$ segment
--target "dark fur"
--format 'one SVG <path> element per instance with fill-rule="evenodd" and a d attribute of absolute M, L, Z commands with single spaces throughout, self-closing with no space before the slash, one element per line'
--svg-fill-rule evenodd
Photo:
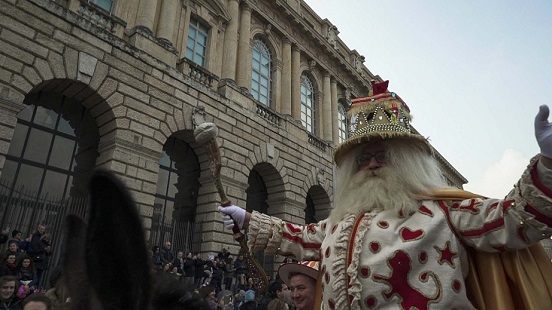
<path fill-rule="evenodd" d="M 185 290 L 174 278 L 164 277 L 157 279 L 152 277 L 152 268 L 149 261 L 143 226 L 134 202 L 122 182 L 109 171 L 97 171 L 92 175 L 89 186 L 91 199 L 89 222 L 85 223 L 79 216 L 68 215 L 65 220 L 65 247 L 63 271 L 72 300 L 70 309 L 129 309 L 138 310 L 161 309 L 193 309 L 197 307 L 186 307 L 196 300 L 184 298 Z M 154 279 L 158 284 L 154 285 Z"/>

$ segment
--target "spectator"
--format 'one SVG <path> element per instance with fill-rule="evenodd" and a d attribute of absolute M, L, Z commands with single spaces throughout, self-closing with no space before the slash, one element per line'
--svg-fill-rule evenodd
<path fill-rule="evenodd" d="M 21 310 L 21 299 L 16 296 L 17 290 L 17 285 L 18 279 L 14 276 L 0 276 L 0 309 L 7 310 Z"/>
<path fill-rule="evenodd" d="M 239 310 L 239 307 L 244 303 L 245 295 L 245 291 L 243 290 L 239 290 L 234 296 L 234 310 Z"/>
<path fill-rule="evenodd" d="M 195 268 L 195 262 L 198 258 L 194 256 L 193 257 L 192 252 L 188 252 L 188 253 L 184 260 L 184 265 L 182 269 L 183 279 L 183 283 L 184 285 L 187 289 L 194 284 Z"/>
<path fill-rule="evenodd" d="M 239 254 L 238 257 L 234 263 L 235 274 L 236 276 L 236 281 L 238 289 L 244 289 L 246 284 L 246 278 L 247 266 L 245 262 L 243 254 Z"/>
<path fill-rule="evenodd" d="M 226 260 L 225 268 L 224 273 L 224 289 L 232 291 L 232 286 L 233 280 L 235 276 L 235 269 L 233 263 L 233 261 L 231 257 L 227 257 Z"/>
<path fill-rule="evenodd" d="M 217 310 L 217 306 L 218 306 L 217 302 L 215 299 L 215 295 L 216 295 L 215 291 L 215 287 L 211 285 L 206 285 L 199 290 L 199 293 L 201 297 L 208 305 L 209 306 L 209 310 Z"/>
<path fill-rule="evenodd" d="M 42 252 L 43 250 L 43 243 L 41 242 L 42 238 L 46 231 L 46 225 L 40 223 L 37 227 L 36 231 L 31 235 L 30 247 L 29 251 L 32 253 L 37 252 Z"/>
<path fill-rule="evenodd" d="M 287 285 L 281 281 L 282 280 L 277 279 L 270 285 L 269 290 L 269 294 L 272 299 L 268 304 L 267 310 L 288 310 L 291 303 L 291 297 L 290 292 Z"/>
<path fill-rule="evenodd" d="M 217 294 L 218 306 L 217 310 L 233 310 L 234 308 L 233 299 L 233 295 L 231 291 L 227 290 L 222 290 Z"/>
<path fill-rule="evenodd" d="M 9 227 L 4 230 L 0 232 L 0 244 L 3 244 L 7 242 L 8 241 Z"/>
<path fill-rule="evenodd" d="M 3 263 L 1 267 L 0 268 L 0 276 L 5 276 L 9 275 L 12 276 L 16 276 L 18 271 L 18 269 L 16 263 L 16 255 L 14 254 L 9 254 L 7 255 L 6 255 Z"/>
<path fill-rule="evenodd" d="M 319 266 L 319 261 L 305 261 L 297 263 L 288 263 L 281 266 L 278 271 L 280 277 L 288 286 L 291 292 L 291 297 L 296 308 L 296 310 L 312 310 L 315 302 L 316 282 Z"/>
<path fill-rule="evenodd" d="M 46 296 L 42 294 L 34 294 L 24 299 L 21 304 L 22 306 L 22 310 L 48 310 L 52 309 L 52 303 L 50 299 Z"/>
<path fill-rule="evenodd" d="M 181 282 L 182 274 L 178 272 L 178 268 L 176 266 L 172 266 L 170 267 L 170 271 L 169 273 L 173 278 L 179 282 Z"/>
<path fill-rule="evenodd" d="M 151 252 L 152 250 L 152 263 L 155 270 L 158 271 L 162 270 L 163 266 L 163 262 L 160 255 L 160 247 L 158 246 L 153 246 Z"/>
<path fill-rule="evenodd" d="M 25 291 L 27 295 L 35 291 L 38 285 L 38 280 L 36 270 L 33 262 L 29 256 L 25 256 L 18 265 L 18 269 L 17 276 L 21 284 L 25 286 Z"/>
<path fill-rule="evenodd" d="M 182 274 L 183 274 L 184 260 L 184 255 L 183 251 L 178 251 L 176 256 L 172 262 L 173 264 L 173 266 L 177 267 L 178 272 Z"/>
<path fill-rule="evenodd" d="M 231 254 L 230 253 L 226 248 L 222 248 L 221 253 L 220 251 L 217 255 L 221 261 L 226 261 L 227 258 L 230 257 Z"/>
<path fill-rule="evenodd" d="M 221 287 L 223 276 L 223 268 L 220 261 L 218 257 L 215 257 L 213 263 L 212 271 L 212 275 L 210 284 L 214 285 L 217 292 L 221 291 L 222 287 Z"/>
<path fill-rule="evenodd" d="M 25 252 L 27 251 L 28 243 L 26 240 L 22 239 L 22 232 L 16 229 L 15 228 L 12 232 L 12 239 L 10 240 L 16 241 L 18 245 L 18 251 L 21 252 Z"/>
<path fill-rule="evenodd" d="M 211 281 L 214 270 L 214 261 L 213 263 L 214 258 L 213 256 L 209 256 L 207 261 L 205 262 L 204 269 L 204 274 L 203 285 L 209 285 Z"/>
<path fill-rule="evenodd" d="M 160 251 L 160 255 L 161 259 L 164 264 L 168 263 L 172 263 L 174 260 L 174 255 L 171 248 L 171 242 L 167 241 L 164 246 Z"/>
<path fill-rule="evenodd" d="M 165 273 L 169 273 L 172 272 L 172 267 L 173 269 L 172 263 L 168 262 L 163 265 L 163 269 L 161 270 Z"/>
<path fill-rule="evenodd" d="M 26 254 L 22 252 L 19 251 L 18 246 L 18 242 L 15 240 L 10 240 L 8 243 L 8 247 L 5 254 L 6 256 L 10 254 L 12 254 L 16 255 L 16 264 L 19 264 L 21 260 Z"/>
<path fill-rule="evenodd" d="M 39 224 L 39 229 L 37 230 L 40 235 L 38 242 L 32 243 L 31 248 L 32 249 L 31 256 L 33 260 L 34 264 L 36 268 L 37 276 L 38 286 L 40 286 L 42 275 L 44 271 L 49 269 L 50 260 L 51 252 L 51 246 L 50 242 L 51 238 L 51 233 L 39 233 L 46 230 L 45 226 Z M 39 234 L 35 233 L 32 240 L 34 240 L 35 236 Z"/>
<path fill-rule="evenodd" d="M 238 308 L 241 310 L 256 310 L 257 308 L 257 303 L 255 299 L 255 291 L 252 289 L 249 290 L 245 292 L 245 296 L 243 304 Z"/>
<path fill-rule="evenodd" d="M 201 285 L 203 282 L 205 276 L 204 271 L 205 265 L 205 261 L 200 257 L 199 253 L 196 253 L 193 257 L 197 258 L 196 259 L 194 264 L 195 264 L 194 285 L 196 289 L 199 289 Z"/>

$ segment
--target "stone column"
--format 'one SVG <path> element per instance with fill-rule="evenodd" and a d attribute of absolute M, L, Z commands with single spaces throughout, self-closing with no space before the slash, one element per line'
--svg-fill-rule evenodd
<path fill-rule="evenodd" d="M 291 92 L 292 86 L 292 49 L 290 40 L 288 38 L 284 38 L 283 42 L 282 51 L 282 68 L 281 103 L 281 108 L 280 113 L 286 115 L 291 115 L 292 99 Z"/>
<path fill-rule="evenodd" d="M 157 37 L 162 40 L 169 45 L 174 46 L 174 24 L 176 21 L 176 15 L 178 7 L 179 0 L 163 0 L 162 2 L 161 9 L 157 31 Z"/>
<path fill-rule="evenodd" d="M 339 127 L 338 118 L 339 110 L 338 105 L 337 82 L 335 78 L 331 78 L 331 101 L 332 121 L 331 119 L 332 127 L 332 141 L 336 146 L 339 142 Z"/>
<path fill-rule="evenodd" d="M 279 60 L 274 60 L 273 63 L 273 69 L 274 75 L 272 89 L 273 89 L 272 96 L 273 104 L 272 108 L 276 111 L 280 113 L 281 113 L 282 107 L 282 95 L 281 93 L 282 89 L 281 84 L 282 86 L 282 62 Z"/>
<path fill-rule="evenodd" d="M 240 23 L 239 30 L 239 37 L 236 82 L 238 86 L 243 87 L 250 89 L 251 83 L 250 79 L 252 62 L 251 57 L 251 41 L 250 37 L 251 17 L 251 9 L 249 5 L 245 3 L 242 6 Z"/>
<path fill-rule="evenodd" d="M 228 23 L 225 33 L 223 50 L 222 54 L 223 58 L 222 79 L 228 79 L 235 80 L 235 73 L 237 58 L 238 37 L 238 33 L 239 5 L 239 0 L 228 0 L 228 11 L 231 19 Z"/>
<path fill-rule="evenodd" d="M 153 34 L 154 23 L 156 14 L 157 4 L 157 0 L 140 0 L 138 7 L 138 12 L 136 20 L 136 26 L 143 27 L 150 31 Z"/>
<path fill-rule="evenodd" d="M 148 240 L 151 232 L 153 209 L 156 191 L 156 182 L 159 172 L 159 159 L 161 156 L 160 150 L 153 150 L 142 145 L 142 137 L 138 135 L 134 135 L 136 142 L 130 142 L 117 137 L 110 139 L 101 138 L 98 148 L 99 157 L 96 159 L 97 167 L 111 171 L 117 174 L 126 185 L 138 208 L 140 216 L 142 217 L 144 227 Z"/>
<path fill-rule="evenodd" d="M 300 59 L 300 50 L 297 45 L 293 45 L 291 53 L 291 61 L 292 65 L 291 72 L 291 101 L 292 117 L 297 120 L 301 120 L 301 98 L 300 100 L 301 92 L 301 82 Z"/>
<path fill-rule="evenodd" d="M 323 87 L 324 99 L 322 103 L 322 111 L 323 117 L 322 127 L 320 132 L 323 140 L 330 141 L 332 140 L 332 110 L 331 93 L 330 72 L 323 72 Z"/>

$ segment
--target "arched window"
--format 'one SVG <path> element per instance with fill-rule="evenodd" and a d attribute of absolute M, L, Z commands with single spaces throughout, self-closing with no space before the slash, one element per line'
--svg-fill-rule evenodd
<path fill-rule="evenodd" d="M 338 104 L 338 131 L 339 129 L 338 142 L 340 143 L 347 139 L 348 137 L 347 115 L 346 108 L 342 105 L 344 104 Z"/>
<path fill-rule="evenodd" d="M 254 98 L 266 106 L 270 106 L 271 100 L 271 87 L 272 81 L 271 76 L 272 58 L 268 47 L 261 38 L 256 38 L 254 42 L 252 57 L 252 70 L 251 93 Z"/>
<path fill-rule="evenodd" d="M 307 131 L 313 134 L 315 133 L 315 112 L 314 89 L 313 84 L 307 75 L 302 75 L 301 80 L 301 122 L 303 126 L 307 129 Z"/>
<path fill-rule="evenodd" d="M 186 142 L 175 137 L 171 136 L 164 145 L 164 151 L 159 162 L 159 173 L 155 197 L 152 221 L 152 237 L 150 241 L 156 244 L 161 244 L 166 241 L 171 241 L 174 248 L 183 249 L 192 249 L 192 238 L 193 226 L 197 205 L 197 196 L 200 185 L 198 179 L 200 175 L 200 170 L 197 156 L 193 150 Z"/>
<path fill-rule="evenodd" d="M 305 224 L 309 224 L 318 222 L 319 221 L 315 218 L 316 212 L 314 202 L 311 196 L 312 195 L 307 194 L 306 201 L 306 208 L 304 209 L 305 213 Z"/>
<path fill-rule="evenodd" d="M 73 99 L 55 94 L 42 92 L 26 100 L 33 103 L 24 109 L 17 115 L 18 119 L 6 158 L 1 177 L 3 183 L 8 184 L 15 190 L 23 190 L 37 196 L 45 196 L 49 199 L 62 199 L 70 197 L 85 197 L 88 193 L 87 185 L 89 176 L 94 167 L 98 155 L 99 133 L 94 119 L 86 108 L 81 104 Z"/>

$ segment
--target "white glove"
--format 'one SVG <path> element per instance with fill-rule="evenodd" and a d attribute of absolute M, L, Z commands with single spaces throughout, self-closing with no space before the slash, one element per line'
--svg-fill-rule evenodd
<path fill-rule="evenodd" d="M 540 148 L 540 153 L 544 156 L 552 158 L 552 124 L 548 120 L 549 112 L 549 107 L 546 105 L 541 105 L 538 114 L 536 115 L 534 124 L 535 128 L 535 133 L 536 139 Z"/>
<path fill-rule="evenodd" d="M 224 207 L 220 206 L 219 205 L 218 209 L 221 214 L 224 224 L 227 229 L 233 229 L 234 225 L 234 220 L 237 224 L 239 229 L 243 229 L 244 224 L 246 215 L 246 211 L 240 207 L 233 205 Z"/>

